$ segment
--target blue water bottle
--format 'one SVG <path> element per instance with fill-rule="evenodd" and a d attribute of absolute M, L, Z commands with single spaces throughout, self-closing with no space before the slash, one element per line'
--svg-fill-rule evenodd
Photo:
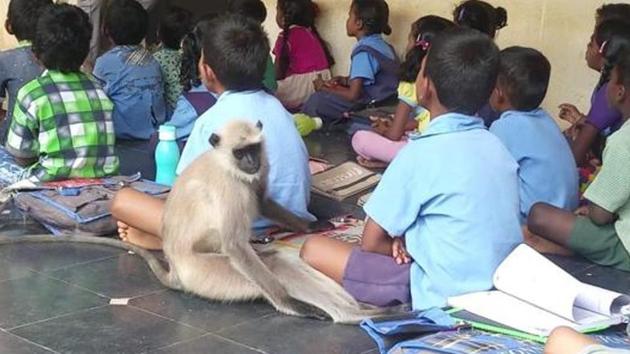
<path fill-rule="evenodd" d="M 180 153 L 178 145 L 176 141 L 176 130 L 174 126 L 166 125 L 161 125 L 159 128 L 159 142 L 156 147 L 155 153 L 156 169 L 156 182 L 165 185 L 172 186 L 176 177 L 176 170 L 180 157 Z"/>

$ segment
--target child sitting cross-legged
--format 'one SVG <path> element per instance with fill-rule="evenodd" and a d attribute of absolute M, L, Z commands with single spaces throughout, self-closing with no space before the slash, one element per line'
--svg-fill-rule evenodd
<path fill-rule="evenodd" d="M 299 217 L 310 220 L 315 219 L 307 210 L 310 194 L 310 175 L 306 148 L 293 123 L 293 118 L 276 98 L 266 92 L 262 83 L 269 51 L 269 42 L 260 24 L 243 16 L 226 15 L 198 24 L 203 44 L 202 58 L 199 67 L 202 80 L 208 89 L 219 96 L 216 104 L 197 119 L 183 152 L 177 170 L 179 174 L 198 157 L 212 148 L 209 142 L 210 136 L 232 121 L 244 119 L 253 123 L 260 121 L 263 125 L 263 132 L 269 165 L 267 184 L 267 193 L 270 198 Z M 147 248 L 161 248 L 161 223 L 164 201 L 127 188 L 117 194 L 112 207 L 113 216 L 119 221 L 120 236 L 123 240 Z M 269 220 L 259 219 L 252 226 L 256 232 L 274 226 Z"/>
<path fill-rule="evenodd" d="M 353 150 L 358 154 L 358 162 L 367 167 L 383 167 L 393 160 L 396 155 L 407 143 L 406 133 L 411 130 L 421 133 L 426 130 L 429 123 L 429 112 L 417 103 L 415 83 L 422 61 L 428 51 L 435 36 L 441 32 L 454 26 L 452 22 L 443 18 L 429 15 L 421 18 L 412 24 L 408 40 L 407 53 L 405 59 L 400 68 L 400 82 L 398 88 L 398 95 L 399 101 L 393 119 L 377 119 L 373 125 L 374 131 L 363 130 L 356 132 L 352 139 Z"/>
<path fill-rule="evenodd" d="M 517 164 L 500 140 L 486 130 L 482 119 L 473 116 L 488 100 L 495 84 L 499 65 L 499 50 L 488 36 L 466 29 L 454 29 L 438 35 L 424 60 L 416 84 L 419 102 L 431 112 L 431 122 L 423 135 L 411 140 L 400 152 L 386 171 L 380 183 L 364 208 L 369 218 L 365 227 L 361 246 L 356 247 L 340 241 L 318 236 L 308 238 L 301 251 L 301 256 L 312 266 L 341 284 L 359 301 L 381 306 L 412 301 L 414 310 L 445 306 L 448 297 L 492 288 L 493 273 L 500 263 L 523 240 L 518 218 L 519 210 Z"/>
<path fill-rule="evenodd" d="M 148 20 L 148 15 L 145 9 L 135 0 L 109 0 L 105 13 L 104 32 L 116 46 L 96 60 L 93 75 L 103 82 L 105 90 L 115 106 L 113 117 L 117 137 L 124 139 L 148 139 L 155 133 L 156 129 L 166 119 L 166 110 L 163 83 L 160 65 L 154 58 L 141 44 L 147 32 Z"/>
<path fill-rule="evenodd" d="M 315 20 L 318 10 L 317 5 L 310 0 L 278 0 L 277 5 L 277 11 L 276 22 L 282 30 L 278 36 L 273 51 L 275 58 L 276 77 L 278 81 L 278 88 L 276 95 L 287 109 L 299 109 L 304 102 L 315 92 L 313 83 L 318 77 L 327 80 L 331 78 L 330 67 L 334 64 L 334 60 L 326 44 L 320 36 L 315 25 Z"/>
<path fill-rule="evenodd" d="M 630 271 L 630 167 L 630 124 L 627 119 L 630 115 L 630 32 L 627 28 L 611 37 L 602 53 L 606 66 L 612 68 L 606 91 L 607 98 L 611 106 L 618 110 L 624 118 L 622 126 L 609 137 L 604 151 L 601 170 L 583 195 L 590 204 L 574 213 L 544 203 L 535 204 L 531 209 L 528 220 L 528 229 L 543 239 L 564 247 L 600 265 L 614 267 L 621 270 Z M 534 237 L 529 243 L 540 251 L 545 251 Z"/>
<path fill-rule="evenodd" d="M 32 181 L 45 181 L 75 178 L 91 178 L 112 175 L 118 172 L 119 162 L 114 150 L 115 137 L 112 119 L 113 105 L 99 85 L 81 72 L 80 68 L 88 53 L 90 40 L 91 28 L 87 15 L 77 7 L 65 4 L 51 6 L 45 10 L 38 21 L 32 51 L 46 69 L 42 74 L 22 87 L 18 93 L 5 151 L 0 150 L 1 159 L 13 158 L 15 164 L 24 168 L 21 172 L 15 174 L 9 183 L 28 178 Z"/>
<path fill-rule="evenodd" d="M 32 51 L 32 42 L 35 37 L 37 22 L 43 10 L 52 4 L 52 0 L 11 0 L 8 7 L 5 29 L 7 33 L 14 35 L 18 41 L 18 47 L 0 52 L 0 100 L 8 99 L 7 111 L 5 113 L 0 107 L 0 145 L 4 145 L 9 127 L 18 90 L 26 83 L 38 76 L 44 70 L 35 58 Z"/>
<path fill-rule="evenodd" d="M 329 122 L 342 118 L 343 114 L 349 111 L 371 103 L 381 102 L 395 96 L 399 81 L 398 77 L 399 61 L 393 48 L 382 38 L 382 34 L 390 35 L 391 31 L 389 24 L 389 9 L 387 3 L 383 0 L 352 0 L 346 25 L 347 35 L 356 38 L 357 42 L 352 51 L 350 73 L 348 77 L 336 77 L 329 81 L 315 80 L 315 93 L 309 97 L 302 108 L 302 112 L 311 117 L 317 117 Z"/>
<path fill-rule="evenodd" d="M 502 141 L 519 165 L 521 222 L 525 223 L 531 207 L 538 202 L 544 202 L 566 210 L 574 210 L 578 205 L 578 178 L 577 167 L 569 145 L 557 124 L 540 106 L 546 94 L 551 72 L 550 64 L 543 54 L 534 49 L 519 47 L 511 47 L 501 51 L 500 69 L 496 87 L 489 102 L 494 110 L 502 115 L 491 125 L 490 131 Z"/>

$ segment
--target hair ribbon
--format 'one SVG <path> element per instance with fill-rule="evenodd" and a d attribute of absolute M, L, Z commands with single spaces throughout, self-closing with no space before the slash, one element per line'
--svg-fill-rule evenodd
<path fill-rule="evenodd" d="M 428 50 L 430 46 L 430 42 L 423 38 L 421 33 L 416 40 L 415 45 L 416 47 L 420 47 L 425 51 L 427 51 Z"/>

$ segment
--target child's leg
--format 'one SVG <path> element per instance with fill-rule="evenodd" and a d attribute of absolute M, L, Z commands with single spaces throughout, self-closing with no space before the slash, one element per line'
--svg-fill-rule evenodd
<path fill-rule="evenodd" d="M 351 110 L 355 105 L 355 103 L 347 101 L 340 97 L 332 93 L 319 91 L 310 96 L 303 106 L 302 112 L 312 117 L 319 117 L 326 121 L 331 122 L 342 118 L 343 114 Z"/>
<path fill-rule="evenodd" d="M 341 241 L 330 239 L 324 236 L 316 236 L 308 239 L 301 251 L 301 256 L 305 261 L 316 269 L 344 286 L 347 292 L 359 301 L 378 306 L 388 306 L 410 302 L 411 298 L 410 291 L 410 264 L 397 265 L 393 257 L 380 254 L 362 251 L 360 247 L 354 247 L 350 244 Z"/>
<path fill-rule="evenodd" d="M 344 272 L 351 253 L 354 246 L 346 242 L 341 241 L 329 238 L 325 236 L 314 236 L 307 239 L 300 251 L 300 257 L 311 266 L 334 280 L 342 285 Z"/>
<path fill-rule="evenodd" d="M 575 354 L 579 353 L 588 346 L 597 343 L 586 336 L 566 327 L 559 327 L 554 330 L 549 337 L 545 346 L 544 353 L 549 354 Z"/>
<path fill-rule="evenodd" d="M 161 199 L 150 196 L 130 188 L 124 188 L 116 194 L 112 204 L 112 213 L 115 219 L 118 220 L 119 234 L 124 241 L 149 249 L 153 249 L 157 250 L 162 248 L 161 234 L 162 224 L 162 217 L 165 201 Z"/>
<path fill-rule="evenodd" d="M 357 154 L 362 157 L 369 160 L 376 160 L 386 162 L 391 162 L 397 154 L 407 143 L 405 140 L 395 141 L 390 140 L 372 131 L 359 131 L 352 137 L 352 147 Z"/>
<path fill-rule="evenodd" d="M 544 203 L 537 203 L 531 208 L 528 220 L 528 229 L 531 233 L 526 235 L 526 241 L 528 237 L 530 241 L 535 240 L 535 236 L 530 234 L 537 235 L 546 240 L 565 248 L 569 246 L 569 239 L 574 228 L 576 215 L 571 212 L 566 211 Z M 542 252 L 549 251 L 539 249 L 535 246 L 535 242 L 526 242 Z"/>

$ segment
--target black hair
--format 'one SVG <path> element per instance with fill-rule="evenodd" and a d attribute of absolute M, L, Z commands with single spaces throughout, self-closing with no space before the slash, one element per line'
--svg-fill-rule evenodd
<path fill-rule="evenodd" d="M 544 99 L 548 89 L 551 71 L 551 65 L 547 58 L 540 52 L 532 48 L 515 46 L 504 49 L 500 53 L 500 65 L 497 83 L 504 91 L 514 109 L 521 111 L 530 111 L 539 107 Z"/>
<path fill-rule="evenodd" d="M 497 31 L 507 26 L 507 19 L 508 21 L 507 11 L 502 7 L 495 7 L 484 1 L 478 0 L 465 0 L 456 7 L 453 13 L 453 18 L 455 23 L 461 26 L 474 29 L 486 34 L 493 38 L 495 37 Z"/>
<path fill-rule="evenodd" d="M 49 6 L 53 4 L 52 0 L 11 0 L 8 7 L 7 14 L 7 23 L 10 25 L 12 34 L 20 41 L 24 40 L 33 41 L 36 35 L 36 29 L 38 20 L 45 9 Z"/>
<path fill-rule="evenodd" d="M 430 15 L 421 18 L 414 22 L 411 26 L 410 36 L 416 39 L 416 45 L 406 53 L 405 60 L 402 62 L 400 70 L 400 81 L 414 82 L 421 68 L 421 63 L 428 51 L 435 36 L 439 33 L 454 26 L 453 22 L 438 16 Z"/>
<path fill-rule="evenodd" d="M 441 33 L 437 36 L 427 56 L 424 73 L 434 84 L 439 100 L 449 111 L 470 115 L 474 115 L 480 108 L 486 104 L 495 86 L 499 67 L 499 49 L 488 36 L 477 31 L 463 28 L 455 28 Z"/>
<path fill-rule="evenodd" d="M 208 22 L 219 15 L 215 13 L 207 14 L 201 17 L 192 31 L 186 34 L 182 40 L 182 58 L 180 74 L 180 82 L 182 85 L 185 92 L 189 92 L 192 88 L 202 84 L 198 70 L 198 66 L 202 53 L 202 44 L 203 46 L 201 26 L 203 26 L 203 22 Z"/>
<path fill-rule="evenodd" d="M 629 25 L 628 22 L 617 19 L 613 19 L 602 22 L 595 28 L 594 39 L 600 49 L 600 53 L 603 54 L 603 50 L 614 35 L 618 33 L 624 33 Z M 613 67 L 604 60 L 604 65 L 601 70 L 600 78 L 597 85 L 597 89 L 601 88 L 605 84 L 609 81 L 612 68 Z"/>
<path fill-rule="evenodd" d="M 601 23 L 608 20 L 621 20 L 625 21 L 630 22 L 630 4 L 620 3 L 615 3 L 613 4 L 605 4 L 600 7 L 596 10 L 596 19 L 598 23 Z"/>
<path fill-rule="evenodd" d="M 626 87 L 630 87 L 630 28 L 627 27 L 622 30 L 612 35 L 604 49 L 603 54 L 606 65 L 610 67 L 612 72 L 612 68 L 616 68 L 617 70 L 619 81 L 618 83 L 622 83 Z"/>
<path fill-rule="evenodd" d="M 267 12 L 266 8 L 264 4 L 261 0 L 229 0 L 227 6 L 227 12 L 231 14 L 235 14 L 244 16 L 254 20 L 261 24 L 264 22 L 267 16 Z"/>
<path fill-rule="evenodd" d="M 281 10 L 283 15 L 283 41 L 282 50 L 279 56 L 280 69 L 276 76 L 282 80 L 285 76 L 290 64 L 288 41 L 289 39 L 290 27 L 294 25 L 302 26 L 310 29 L 318 39 L 324 51 L 329 66 L 333 66 L 335 62 L 326 42 L 321 37 L 315 25 L 315 20 L 317 13 L 317 5 L 310 0 L 278 0 L 278 6 Z"/>
<path fill-rule="evenodd" d="M 104 29 L 106 34 L 111 38 L 115 45 L 136 45 L 140 44 L 147 34 L 148 26 L 148 13 L 136 0 L 109 0 L 105 10 L 104 23 Z"/>
<path fill-rule="evenodd" d="M 87 14 L 76 6 L 66 4 L 51 5 L 47 10 L 43 12 L 37 23 L 35 37 L 33 43 L 33 52 L 38 59 L 47 69 L 60 71 L 65 73 L 78 72 L 87 56 L 89 51 L 92 28 Z"/>
<path fill-rule="evenodd" d="M 191 31 L 192 24 L 192 13 L 185 9 L 177 7 L 171 7 L 161 19 L 159 27 L 159 38 L 164 47 L 176 50 L 180 49 L 182 40 L 185 35 Z"/>
<path fill-rule="evenodd" d="M 267 36 L 259 23 L 247 17 L 236 15 L 227 15 L 203 22 L 199 26 L 201 33 L 205 63 L 210 66 L 219 81 L 227 90 L 240 91 L 262 89 L 262 82 L 267 63 L 270 48 Z"/>
<path fill-rule="evenodd" d="M 357 18 L 361 20 L 363 24 L 363 28 L 366 32 L 366 35 L 377 34 L 391 35 L 392 29 L 388 23 L 389 17 L 389 8 L 387 3 L 383 0 L 352 0 L 351 8 Z"/>

